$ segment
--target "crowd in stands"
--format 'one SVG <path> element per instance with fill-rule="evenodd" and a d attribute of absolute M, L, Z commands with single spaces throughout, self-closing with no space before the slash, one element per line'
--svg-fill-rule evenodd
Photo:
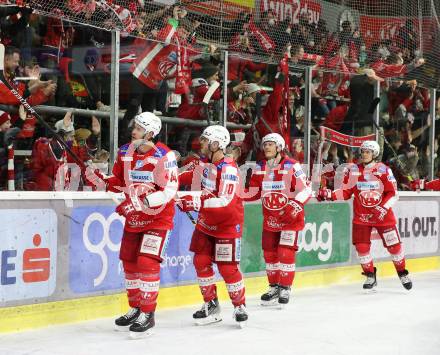
<path fill-rule="evenodd" d="M 280 22 L 273 11 L 263 12 L 258 20 L 250 13 L 241 13 L 233 22 L 228 24 L 221 44 L 209 17 L 191 13 L 181 6 L 167 6 L 152 2 L 69 0 L 52 7 L 53 18 L 41 15 L 41 2 L 29 2 L 23 6 L 0 4 L 0 39 L 6 48 L 4 64 L 5 79 L 32 105 L 47 105 L 65 108 L 110 111 L 110 94 L 111 32 L 78 24 L 77 22 L 102 23 L 103 27 L 121 26 L 119 109 L 123 118 L 119 120 L 119 145 L 129 141 L 132 118 L 140 112 L 148 111 L 165 116 L 196 120 L 218 121 L 224 99 L 227 104 L 227 121 L 252 127 L 231 129 L 234 138 L 229 151 L 240 162 L 258 159 L 260 138 L 270 132 L 281 133 L 289 144 L 289 154 L 304 163 L 305 94 L 305 67 L 312 67 L 311 106 L 312 153 L 311 163 L 316 162 L 319 147 L 323 147 L 322 163 L 338 165 L 356 160 L 356 150 L 329 142 L 319 145 L 319 130 L 322 125 L 350 136 L 364 136 L 374 132 L 373 115 L 368 109 L 375 96 L 375 85 L 380 87 L 379 130 L 389 144 L 379 137 L 383 150 L 381 158 L 392 166 L 401 189 L 408 189 L 412 180 L 427 177 L 431 162 L 429 128 L 435 118 L 428 114 L 431 102 L 430 92 L 408 76 L 426 63 L 419 53 L 417 38 L 412 21 L 408 20 L 391 40 L 379 40 L 367 48 L 360 31 L 352 22 L 344 21 L 338 31 L 331 32 L 322 18 L 316 24 L 301 16 L 297 24 L 288 18 Z M 0 189 L 7 189 L 7 168 L 8 148 L 32 153 L 15 157 L 15 188 L 29 190 L 52 190 L 56 188 L 56 176 L 63 164 L 74 162 L 65 149 L 33 115 L 27 113 L 19 101 L 4 84 L 0 82 Z M 89 115 L 84 117 L 60 110 L 59 114 L 43 114 L 44 118 L 80 158 L 105 170 L 108 163 L 109 139 L 109 121 Z M 168 127 L 164 140 L 182 155 L 182 164 L 198 154 L 198 138 L 201 128 L 179 124 Z M 223 62 L 220 49 L 228 47 L 228 78 L 223 78 Z M 439 160 L 435 157 L 434 173 L 439 174 Z M 437 153 L 440 133 L 436 130 L 435 149 Z"/>

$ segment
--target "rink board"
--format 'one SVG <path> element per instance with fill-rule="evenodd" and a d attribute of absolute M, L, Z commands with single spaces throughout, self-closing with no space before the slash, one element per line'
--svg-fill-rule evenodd
<path fill-rule="evenodd" d="M 122 231 L 123 219 L 114 212 L 114 202 L 105 195 L 101 196 L 78 193 L 71 194 L 68 199 L 58 193 L 52 193 L 49 200 L 47 194 L 31 193 L 10 193 L 2 202 L 0 217 L 0 281 L 0 317 L 5 320 L 0 326 L 0 332 L 9 332 L 116 315 L 127 309 L 122 270 L 118 258 L 118 253 Z M 318 287 L 341 283 L 363 282 L 356 256 L 350 242 L 351 224 L 351 202 L 317 204 L 311 203 L 306 206 L 306 227 L 299 239 L 295 288 Z M 402 196 L 395 209 L 399 218 L 398 225 L 408 260 L 410 273 L 440 269 L 439 238 L 439 204 L 438 194 L 418 194 L 407 194 Z M 158 305 L 158 309 L 200 304 L 201 299 L 192 264 L 192 254 L 188 250 L 193 227 L 185 214 L 176 212 L 175 225 L 161 269 L 161 289 Z M 246 205 L 246 218 L 243 234 L 240 266 L 246 277 L 246 291 L 248 295 L 259 295 L 267 286 L 261 249 L 261 210 L 258 204 Z M 394 268 L 378 237 L 373 235 L 372 250 L 381 277 L 396 275 Z M 219 282 L 219 297 L 226 301 L 228 297 L 223 282 Z"/>

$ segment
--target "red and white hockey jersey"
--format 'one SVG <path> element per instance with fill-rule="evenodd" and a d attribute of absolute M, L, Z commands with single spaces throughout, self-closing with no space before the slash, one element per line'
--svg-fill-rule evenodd
<path fill-rule="evenodd" d="M 178 186 L 178 171 L 176 158 L 174 153 L 165 145 L 159 142 L 145 154 L 138 153 L 134 148 L 132 144 L 125 144 L 119 148 L 117 159 L 113 168 L 112 175 L 107 180 L 108 185 L 107 189 L 116 192 L 120 192 L 119 186 L 124 191 L 126 198 L 130 200 L 138 212 L 138 218 L 130 218 L 132 225 L 126 223 L 125 230 L 133 232 L 138 232 L 143 230 L 156 229 L 168 230 L 172 229 L 175 210 L 174 205 L 174 198 L 177 192 Z M 149 208 L 144 208 L 144 198 L 148 201 Z"/>
<path fill-rule="evenodd" d="M 397 184 L 392 172 L 390 168 L 382 163 L 373 163 L 364 166 L 363 164 L 351 164 L 344 173 L 342 184 L 340 189 L 338 189 L 338 184 L 335 180 L 335 189 L 332 194 L 332 200 L 346 200 L 354 196 L 353 209 L 353 224 L 380 226 L 392 226 L 396 224 L 396 219 L 391 208 L 398 199 Z M 374 209 L 377 206 L 383 207 L 388 211 L 383 220 L 379 220 L 376 215 Z"/>
<path fill-rule="evenodd" d="M 219 238 L 240 238 L 242 234 L 243 223 L 244 219 L 244 209 L 242 200 L 239 196 L 238 191 L 240 184 L 240 179 L 237 165 L 232 158 L 226 157 L 215 163 L 208 163 L 206 159 L 201 160 L 199 165 L 194 164 L 194 169 L 181 173 L 180 180 L 189 185 L 192 181 L 192 189 L 193 191 L 201 187 L 202 191 L 201 199 L 202 203 L 199 213 L 196 228 L 202 232 L 211 236 Z M 193 178 L 198 180 L 193 182 Z"/>
<path fill-rule="evenodd" d="M 311 197 L 312 190 L 304 172 L 298 162 L 290 158 L 284 157 L 278 165 L 272 168 L 268 166 L 267 161 L 259 161 L 251 177 L 248 189 L 246 191 L 245 201 L 254 201 L 261 198 L 263 210 L 263 230 L 275 231 L 292 230 L 298 231 L 303 229 L 305 225 L 305 221 L 304 210 L 298 214 L 295 220 L 286 224 L 280 221 L 280 215 L 290 200 L 298 201 L 303 207 Z"/>

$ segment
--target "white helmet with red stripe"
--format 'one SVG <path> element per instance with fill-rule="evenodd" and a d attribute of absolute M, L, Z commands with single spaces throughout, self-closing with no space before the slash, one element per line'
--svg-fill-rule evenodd
<path fill-rule="evenodd" d="M 276 133 L 271 133 L 266 135 L 262 138 L 261 147 L 262 149 L 264 145 L 264 143 L 269 142 L 273 142 L 276 144 L 277 148 L 280 148 L 282 152 L 283 149 L 284 151 L 285 145 L 285 141 L 283 137 L 280 134 Z"/>
<path fill-rule="evenodd" d="M 360 147 L 360 150 L 369 150 L 372 152 L 373 158 L 377 158 L 379 156 L 380 152 L 380 148 L 379 144 L 375 141 L 371 141 L 364 141 Z"/>
<path fill-rule="evenodd" d="M 229 145 L 230 141 L 230 135 L 228 130 L 224 127 L 220 125 L 213 125 L 205 128 L 201 136 L 202 138 L 206 138 L 209 142 L 210 144 L 216 142 L 218 143 L 220 149 L 224 150 Z"/>
<path fill-rule="evenodd" d="M 153 138 L 157 136 L 159 133 L 161 129 L 162 125 L 160 118 L 158 117 L 154 114 L 150 112 L 145 112 L 138 114 L 134 119 L 135 123 L 145 129 L 146 133 L 151 132 L 153 133 Z"/>

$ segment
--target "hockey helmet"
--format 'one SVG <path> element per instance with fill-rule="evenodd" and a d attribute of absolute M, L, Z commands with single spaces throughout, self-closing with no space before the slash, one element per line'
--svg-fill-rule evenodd
<path fill-rule="evenodd" d="M 159 133 L 161 129 L 162 125 L 160 118 L 158 117 L 154 114 L 150 112 L 144 112 L 142 113 L 137 115 L 134 119 L 135 123 L 145 129 L 146 133 L 151 132 L 153 133 L 153 138 L 157 136 Z"/>
<path fill-rule="evenodd" d="M 205 128 L 201 135 L 201 138 L 206 138 L 210 144 L 211 143 L 218 142 L 219 146 L 219 148 L 223 150 L 229 145 L 230 141 L 230 135 L 228 130 L 224 127 L 220 125 L 213 125 Z"/>
<path fill-rule="evenodd" d="M 280 134 L 276 133 L 271 133 L 266 135 L 262 138 L 261 147 L 262 149 L 264 145 L 264 143 L 269 142 L 274 142 L 276 145 L 278 149 L 279 147 L 282 151 L 285 147 L 285 141 L 283 137 Z"/>
<path fill-rule="evenodd" d="M 375 141 L 364 141 L 360 147 L 360 150 L 368 150 L 372 151 L 373 157 L 373 158 L 377 158 L 378 157 L 380 152 L 380 148 L 379 144 Z"/>

